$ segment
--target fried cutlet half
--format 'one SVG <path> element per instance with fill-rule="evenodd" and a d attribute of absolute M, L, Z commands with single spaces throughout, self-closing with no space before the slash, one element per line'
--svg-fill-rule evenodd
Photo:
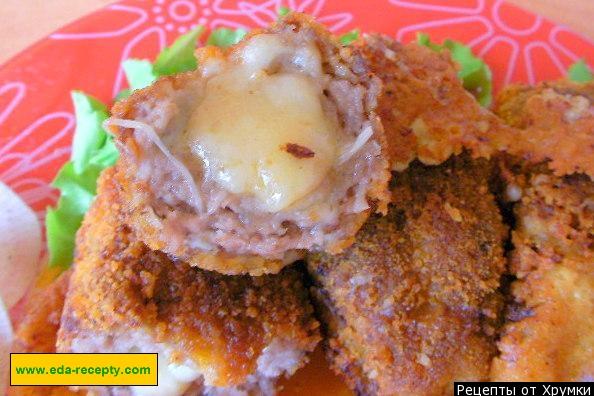
<path fill-rule="evenodd" d="M 68 284 L 71 271 L 62 273 L 56 280 L 46 287 L 33 290 L 28 297 L 24 312 L 17 329 L 11 351 L 15 353 L 56 353 L 56 339 Z M 63 396 L 77 394 L 64 386 L 16 386 L 8 388 L 8 396 Z"/>
<path fill-rule="evenodd" d="M 474 157 L 488 157 L 497 152 L 508 149 L 514 129 L 501 122 L 493 113 L 482 107 L 470 93 L 464 88 L 457 74 L 458 69 L 447 51 L 439 53 L 416 43 L 402 44 L 386 36 L 373 34 L 364 36 L 357 44 L 370 66 L 370 70 L 382 81 L 382 92 L 378 100 L 378 113 L 383 124 L 393 171 L 402 171 L 414 160 L 418 159 L 425 164 L 436 165 L 446 160 L 453 154 L 460 154 L 464 148 L 470 150 Z"/>
<path fill-rule="evenodd" d="M 511 271 L 517 278 L 511 288 L 513 302 L 508 311 L 507 320 L 498 343 L 500 354 L 493 362 L 491 378 L 496 381 L 594 381 L 594 183 L 585 175 L 558 177 L 551 174 L 534 172 L 521 177 L 523 182 L 516 183 L 513 187 L 522 190 L 522 197 L 515 207 L 516 225 L 512 239 L 514 247 L 511 258 Z"/>
<path fill-rule="evenodd" d="M 534 87 L 519 85 L 513 85 L 506 88 L 498 95 L 495 105 L 497 114 L 504 119 L 506 123 L 516 128 L 513 143 L 509 148 L 510 153 L 533 163 L 547 161 L 550 169 L 558 176 L 576 173 L 585 173 L 594 179 L 594 83 L 580 84 L 568 81 L 558 81 L 556 82 L 544 82 Z"/>
<path fill-rule="evenodd" d="M 307 265 L 315 281 L 314 294 L 319 304 L 327 335 L 327 351 L 332 367 L 344 376 L 350 387 L 358 393 L 368 395 L 432 395 L 451 394 L 453 381 L 487 380 L 492 357 L 496 354 L 494 329 L 502 303 L 498 288 L 505 265 L 503 245 L 507 232 L 488 183 L 491 167 L 486 160 L 471 160 L 465 157 L 455 157 L 441 166 L 424 166 L 415 161 L 407 171 L 394 175 L 393 195 L 398 197 L 390 207 L 387 217 L 372 217 L 358 234 L 355 244 L 342 254 L 334 256 L 323 254 L 312 255 Z"/>
<path fill-rule="evenodd" d="M 58 352 L 159 352 L 159 387 L 140 387 L 99 389 L 103 393 L 130 395 L 156 394 L 160 395 L 250 393 L 274 394 L 274 381 L 282 375 L 290 375 L 307 361 L 307 353 L 314 349 L 319 339 L 318 328 L 300 270 L 288 268 L 276 275 L 256 277 L 244 276 L 227 276 L 193 267 L 184 262 L 173 260 L 163 253 L 151 250 L 138 241 L 122 221 L 120 192 L 111 168 L 100 177 L 97 200 L 89 211 L 77 236 L 76 256 L 58 335 L 57 348 Z"/>
<path fill-rule="evenodd" d="M 516 201 L 514 209 L 516 226 L 512 238 L 514 249 L 511 255 L 511 273 L 518 278 L 510 287 L 513 299 L 499 343 L 500 356 L 493 361 L 491 378 L 498 381 L 594 381 L 594 182 L 584 173 L 558 177 L 559 173 L 584 172 L 591 176 L 592 157 L 591 152 L 594 142 L 592 111 L 589 102 L 593 96 L 594 84 L 580 85 L 564 81 L 544 84 L 534 87 L 512 87 L 503 92 L 497 101 L 497 111 L 508 123 L 524 128 L 518 138 L 518 147 L 526 151 L 524 156 L 549 160 L 537 166 L 527 165 L 522 158 L 509 158 L 502 162 L 502 175 L 507 184 L 507 200 Z"/>
<path fill-rule="evenodd" d="M 291 13 L 265 29 L 254 30 L 239 43 L 227 49 L 204 47 L 197 51 L 198 67 L 196 71 L 163 78 L 114 106 L 110 126 L 120 151 L 120 181 L 126 196 L 128 222 L 140 239 L 153 249 L 163 251 L 201 268 L 228 274 L 252 274 L 275 273 L 309 251 L 337 252 L 352 243 L 355 234 L 372 211 L 384 211 L 390 198 L 388 190 L 390 175 L 384 132 L 375 109 L 381 84 L 372 74 L 358 49 L 345 47 L 323 26 L 303 14 Z"/>

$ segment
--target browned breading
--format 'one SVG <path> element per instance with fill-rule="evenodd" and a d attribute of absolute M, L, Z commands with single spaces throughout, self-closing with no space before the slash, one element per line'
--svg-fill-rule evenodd
<path fill-rule="evenodd" d="M 519 129 L 515 133 L 513 143 L 509 148 L 509 152 L 533 163 L 548 161 L 548 166 L 558 176 L 576 173 L 585 173 L 594 179 L 594 83 L 578 84 L 567 81 L 546 82 L 534 87 L 515 85 L 509 86 L 501 92 L 496 101 L 496 112 L 510 125 Z"/>
<path fill-rule="evenodd" d="M 181 360 L 190 359 L 206 370 L 205 386 L 230 386 L 243 384 L 248 376 L 254 373 L 262 349 L 276 339 L 287 340 L 303 351 L 312 351 L 319 340 L 317 321 L 313 317 L 307 291 L 303 285 L 302 274 L 294 268 L 287 268 L 279 274 L 259 277 L 239 276 L 230 277 L 190 267 L 186 263 L 169 259 L 164 253 L 149 250 L 145 245 L 137 241 L 123 222 L 118 188 L 111 168 L 101 176 L 98 188 L 98 198 L 89 211 L 78 234 L 75 262 L 58 338 L 58 351 L 69 351 L 73 349 L 73 340 L 97 336 L 118 337 L 122 332 L 137 331 L 174 348 L 174 356 Z"/>
<path fill-rule="evenodd" d="M 371 71 L 379 77 L 383 84 L 383 90 L 378 102 L 378 113 L 383 123 L 393 170 L 404 170 L 412 160 L 417 159 L 426 164 L 435 165 L 447 160 L 452 154 L 458 154 L 465 148 L 471 150 L 473 156 L 488 157 L 497 151 L 507 149 L 514 130 L 501 123 L 499 119 L 483 107 L 466 91 L 457 75 L 457 68 L 447 52 L 438 53 L 415 43 L 404 45 L 388 37 L 379 35 L 367 35 L 357 44 L 370 64 Z"/>
<path fill-rule="evenodd" d="M 308 250 L 339 252 L 353 242 L 355 234 L 372 211 L 384 211 L 390 198 L 387 186 L 390 178 L 386 149 L 386 140 L 375 108 L 380 82 L 370 73 L 358 49 L 344 47 L 322 26 L 306 15 L 292 13 L 267 29 L 253 31 L 238 45 L 226 50 L 209 47 L 202 48 L 197 51 L 200 66 L 214 59 L 226 62 L 234 58 L 250 39 L 261 34 L 298 34 L 312 41 L 322 57 L 324 81 L 340 82 L 346 93 L 337 94 L 332 86 L 324 91 L 325 106 L 336 112 L 342 128 L 350 140 L 364 134 L 352 135 L 351 124 L 357 125 L 361 116 L 365 125 L 369 124 L 373 132 L 355 159 L 334 166 L 332 172 L 320 186 L 329 199 L 322 199 L 323 205 L 318 205 L 316 191 L 310 193 L 303 199 L 306 203 L 297 202 L 281 213 L 261 213 L 242 201 L 245 197 L 231 195 L 222 201 L 227 204 L 212 212 L 199 214 L 185 202 L 163 204 L 151 188 L 152 180 L 136 180 L 139 172 L 136 160 L 142 158 L 143 150 L 137 141 L 132 128 L 112 127 L 122 153 L 119 178 L 126 195 L 128 217 L 126 221 L 146 244 L 155 250 L 160 250 L 173 255 L 201 268 L 228 274 L 249 273 L 253 275 L 276 272 Z M 138 120 L 154 125 L 159 134 L 166 135 L 168 126 L 177 125 L 171 118 L 185 112 L 173 103 L 158 109 L 160 101 L 176 95 L 186 87 L 195 87 L 202 77 L 200 71 L 161 78 L 150 87 L 137 91 L 129 98 L 116 104 L 112 110 L 113 119 Z M 293 145 L 287 150 L 281 146 L 279 150 L 309 158 L 317 157 L 307 148 L 296 151 Z M 204 188 L 205 196 L 222 188 L 210 185 Z M 200 170 L 201 165 L 192 164 L 191 171 Z M 185 234 L 173 242 L 172 234 Z M 348 90 L 356 90 L 359 96 L 350 95 Z M 181 219 L 190 219 L 180 227 Z M 345 195 L 336 195 L 345 190 Z"/>
<path fill-rule="evenodd" d="M 65 297 L 71 272 L 67 271 L 52 283 L 46 287 L 35 289 L 28 295 L 24 313 L 16 331 L 15 338 L 12 348 L 12 352 L 23 353 L 33 352 L 38 353 L 51 353 L 56 352 L 55 344 Z M 62 396 L 79 394 L 65 387 L 29 386 L 8 387 L 8 396 Z"/>
<path fill-rule="evenodd" d="M 512 284 L 514 304 L 509 311 L 508 319 L 498 344 L 501 354 L 493 363 L 491 377 L 496 381 L 594 381 L 594 184 L 585 175 L 577 175 L 560 178 L 550 174 L 536 172 L 520 176 L 526 183 L 517 182 L 515 188 L 522 188 L 522 199 L 515 207 L 516 227 L 513 233 L 514 250 L 512 254 L 511 271 L 519 279 Z"/>
<path fill-rule="evenodd" d="M 501 354 L 493 363 L 491 376 L 494 381 L 557 381 L 594 380 L 594 182 L 584 174 L 559 177 L 554 175 L 582 171 L 591 175 L 593 134 L 592 129 L 594 118 L 588 107 L 594 96 L 594 84 L 579 85 L 568 82 L 544 83 L 534 88 L 517 86 L 506 89 L 497 100 L 497 112 L 510 124 L 521 128 L 517 150 L 524 157 L 548 161 L 537 166 L 530 166 L 518 157 L 502 162 L 503 175 L 507 185 L 507 198 L 517 202 L 515 206 L 516 227 L 512 239 L 514 247 L 511 256 L 511 272 L 519 279 L 512 284 L 511 290 L 514 301 L 508 312 L 508 320 L 503 329 L 501 339 L 498 344 Z M 574 117 L 582 117 L 571 122 L 566 119 L 568 110 L 580 101 L 587 105 L 580 111 L 574 107 Z"/>
<path fill-rule="evenodd" d="M 35 289 L 27 296 L 27 300 L 22 319 L 18 326 L 13 347 L 14 352 L 55 352 L 56 335 L 58 330 L 65 296 L 68 286 L 71 271 L 67 271 L 49 285 L 43 288 Z"/>
<path fill-rule="evenodd" d="M 559 176 L 582 172 L 594 177 L 594 107 L 594 83 L 579 84 L 566 81 L 546 82 L 534 87 L 512 85 L 506 88 L 497 98 L 495 107 L 498 114 L 505 119 L 506 123 L 484 108 L 466 91 L 457 75 L 457 68 L 447 51 L 439 53 L 414 43 L 404 45 L 384 36 L 370 34 L 357 44 L 370 64 L 371 71 L 383 82 L 383 89 L 378 102 L 378 111 L 384 127 L 391 162 L 394 170 L 403 170 L 415 158 L 426 164 L 438 164 L 467 148 L 474 157 L 488 157 L 501 152 L 518 156 L 534 165 L 549 160 L 549 167 Z"/>
<path fill-rule="evenodd" d="M 337 256 L 319 254 L 311 257 L 308 266 L 317 283 L 316 294 L 322 309 L 322 318 L 328 332 L 328 355 L 335 370 L 343 374 L 351 387 L 362 394 L 385 395 L 434 395 L 451 393 L 450 386 L 454 380 L 486 380 L 491 360 L 495 354 L 494 327 L 502 300 L 497 290 L 505 265 L 503 245 L 507 232 L 488 184 L 490 166 L 482 160 L 474 162 L 466 158 L 456 157 L 440 167 L 424 167 L 415 162 L 407 172 L 395 175 L 393 194 L 395 198 L 387 217 L 372 217 L 358 234 L 355 244 L 344 253 Z"/>

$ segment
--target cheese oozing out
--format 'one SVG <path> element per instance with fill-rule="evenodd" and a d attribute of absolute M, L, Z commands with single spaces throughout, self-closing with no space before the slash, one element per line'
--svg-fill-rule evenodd
<path fill-rule="evenodd" d="M 205 177 L 214 181 L 231 193 L 254 197 L 258 209 L 269 212 L 282 211 L 317 188 L 337 161 L 339 141 L 337 117 L 324 105 L 323 89 L 315 76 L 321 76 L 321 57 L 317 48 L 310 44 L 301 44 L 297 47 L 286 43 L 280 35 L 262 34 L 250 39 L 231 60 L 207 81 L 204 93 L 187 126 L 185 137 L 192 153 L 200 158 L 205 170 Z M 290 67 L 282 69 L 289 58 Z"/>

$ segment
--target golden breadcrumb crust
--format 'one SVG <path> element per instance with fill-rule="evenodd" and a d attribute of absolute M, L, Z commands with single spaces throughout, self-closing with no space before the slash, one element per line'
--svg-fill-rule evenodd
<path fill-rule="evenodd" d="M 590 174 L 591 156 L 590 152 L 594 139 L 591 128 L 593 117 L 587 112 L 584 119 L 571 123 L 563 121 L 568 98 L 563 96 L 594 98 L 594 84 L 579 85 L 568 82 L 544 83 L 534 88 L 516 86 L 506 89 L 497 100 L 497 112 L 510 124 L 522 128 L 522 144 L 518 145 L 524 155 L 536 159 L 543 159 L 551 153 L 550 161 L 534 167 L 517 157 L 502 162 L 504 180 L 519 194 L 520 200 L 515 206 L 516 227 L 512 236 L 511 273 L 517 277 L 511 288 L 513 303 L 508 310 L 508 318 L 498 344 L 501 355 L 492 362 L 491 379 L 501 381 L 594 381 L 594 182 L 584 174 L 559 177 L 552 173 L 570 173 L 578 169 Z M 526 139 L 528 135 L 540 140 L 537 144 Z M 576 147 L 577 143 L 586 147 Z"/>
<path fill-rule="evenodd" d="M 371 72 L 378 76 L 383 83 L 383 90 L 378 102 L 378 112 L 384 127 L 392 168 L 399 171 L 405 169 L 411 161 L 418 159 L 425 164 L 436 165 L 446 160 L 453 154 L 460 154 L 464 148 L 470 150 L 473 156 L 490 157 L 493 153 L 508 148 L 512 134 L 512 130 L 486 109 L 480 106 L 473 96 L 465 90 L 457 74 L 457 68 L 447 51 L 439 53 L 415 43 L 405 45 L 385 36 L 375 34 L 366 36 L 356 44 L 370 64 Z"/>
<path fill-rule="evenodd" d="M 60 322 L 60 318 L 69 281 L 71 271 L 66 271 L 48 286 L 40 289 L 34 289 L 27 298 L 23 316 L 15 335 L 14 352 L 55 352 L 56 335 Z"/>
<path fill-rule="evenodd" d="M 329 358 L 334 369 L 345 376 L 349 385 L 359 393 L 379 395 L 437 395 L 450 393 L 453 380 L 485 380 L 488 376 L 490 362 L 496 351 L 494 340 L 495 325 L 502 300 L 497 290 L 505 265 L 503 243 L 507 233 L 488 183 L 491 168 L 484 160 L 474 161 L 464 158 L 455 158 L 440 167 L 426 167 L 416 163 L 408 170 L 394 177 L 393 195 L 396 199 L 385 217 L 372 217 L 361 230 L 354 245 L 338 256 L 319 254 L 311 256 L 308 266 L 317 283 L 315 290 L 328 336 L 327 345 Z"/>
<path fill-rule="evenodd" d="M 511 271 L 519 279 L 512 284 L 514 303 L 510 308 L 507 321 L 498 344 L 501 355 L 493 361 L 492 380 L 502 381 L 594 381 L 594 183 L 585 176 L 577 175 L 561 178 L 546 173 L 535 173 L 524 177 L 528 182 L 522 187 L 523 196 L 515 209 L 517 226 L 513 234 L 514 249 L 511 260 Z"/>
<path fill-rule="evenodd" d="M 496 112 L 510 125 L 517 128 L 509 152 L 533 163 L 548 161 L 548 166 L 558 176 L 576 173 L 585 173 L 594 179 L 594 83 L 579 84 L 568 81 L 558 81 L 556 82 L 544 82 L 535 87 L 516 85 L 509 86 L 500 93 L 496 100 Z"/>
<path fill-rule="evenodd" d="M 113 169 L 109 169 L 100 177 L 97 199 L 87 214 L 78 235 L 75 262 L 58 338 L 58 351 L 69 351 L 72 340 L 83 333 L 115 334 L 134 329 L 145 330 L 154 339 L 179 348 L 176 353 L 190 358 L 209 368 L 216 379 L 214 386 L 230 386 L 244 383 L 247 376 L 255 372 L 257 359 L 262 349 L 277 337 L 284 337 L 304 351 L 312 351 L 319 340 L 318 323 L 313 317 L 307 291 L 303 284 L 302 275 L 296 269 L 288 268 L 277 275 L 256 277 L 242 276 L 226 276 L 191 267 L 186 263 L 169 259 L 164 253 L 149 250 L 144 244 L 137 241 L 123 222 L 119 189 L 113 177 Z"/>
<path fill-rule="evenodd" d="M 127 221 L 136 231 L 142 241 L 155 250 L 162 250 L 201 268 L 228 274 L 237 274 L 248 273 L 255 276 L 280 271 L 287 263 L 282 261 L 251 255 L 236 255 L 231 252 L 204 252 L 189 248 L 185 243 L 173 247 L 163 235 L 165 231 L 154 226 L 155 222 L 151 221 L 151 210 L 142 204 L 143 191 L 148 191 L 149 186 L 130 181 L 126 170 L 132 166 L 126 163 L 126 156 L 122 156 L 119 177 L 128 201 L 135 205 L 127 205 L 129 214 Z M 309 30 L 314 32 L 325 64 L 341 64 L 350 71 L 345 75 L 360 81 L 349 81 L 354 84 L 363 82 L 368 88 L 370 97 L 379 93 L 379 82 L 370 73 L 358 49 L 343 47 L 329 31 L 311 17 L 300 13 L 290 13 L 268 28 L 252 30 L 245 39 L 233 47 L 223 50 L 213 47 L 204 47 L 197 50 L 197 57 L 200 64 L 213 57 L 224 60 L 233 53 L 239 51 L 249 38 L 259 34 L 281 32 L 292 26 L 295 31 Z M 374 127 L 374 136 L 382 148 L 381 168 L 373 177 L 366 195 L 372 208 L 357 214 L 349 214 L 349 219 L 342 224 L 345 237 L 337 240 L 325 247 L 326 251 L 333 253 L 340 252 L 354 242 L 354 236 L 373 210 L 384 213 L 391 198 L 387 187 L 390 177 L 389 163 L 387 157 L 387 143 L 379 117 L 372 110 L 368 116 Z M 116 103 L 112 109 L 112 117 L 133 120 L 146 104 L 155 103 L 162 99 L 173 90 L 179 90 L 197 77 L 192 73 L 184 73 L 162 78 L 149 87 L 138 91 L 125 100 Z M 112 127 L 112 131 L 121 143 L 131 153 L 139 153 L 140 149 L 134 139 L 132 129 Z"/>

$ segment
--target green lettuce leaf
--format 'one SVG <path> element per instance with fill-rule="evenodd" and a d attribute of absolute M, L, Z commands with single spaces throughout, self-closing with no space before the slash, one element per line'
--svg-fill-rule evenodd
<path fill-rule="evenodd" d="M 95 167 L 90 167 L 81 174 L 75 172 L 71 162 L 67 162 L 58 174 L 52 185 L 61 190 L 61 196 L 56 208 L 49 209 L 46 215 L 46 229 L 49 252 L 50 256 L 49 261 L 50 265 L 56 265 L 66 268 L 71 264 L 73 257 L 76 233 L 95 195 L 96 180 L 102 169 Z"/>
<path fill-rule="evenodd" d="M 345 46 L 347 46 L 358 39 L 360 35 L 360 31 L 357 29 L 355 29 L 351 31 L 344 34 L 339 37 L 339 41 Z"/>
<path fill-rule="evenodd" d="M 61 169 L 52 184 L 62 192 L 56 208 L 49 209 L 46 215 L 46 230 L 49 254 L 49 266 L 56 265 L 67 268 L 72 262 L 76 233 L 95 195 L 96 183 L 98 176 L 104 168 L 94 165 L 90 165 L 81 173 L 77 173 L 74 169 L 73 163 L 68 161 Z"/>
<path fill-rule="evenodd" d="M 152 63 L 148 60 L 128 59 L 123 62 L 122 65 L 131 90 L 135 90 L 145 88 L 154 82 L 158 78 L 154 71 Z"/>
<path fill-rule="evenodd" d="M 122 64 L 127 81 L 130 88 L 120 91 L 115 98 L 116 101 L 127 98 L 135 90 L 145 88 L 162 76 L 193 70 L 197 67 L 197 62 L 194 54 L 197 40 L 204 30 L 203 26 L 198 27 L 187 33 L 177 38 L 172 45 L 163 49 L 157 57 L 154 64 L 147 60 L 133 59 L 127 59 Z"/>
<path fill-rule="evenodd" d="M 153 65 L 154 71 L 157 76 L 163 76 L 193 70 L 197 67 L 197 61 L 194 54 L 196 46 L 196 42 L 199 37 L 204 31 L 204 26 L 199 26 L 186 34 L 179 36 L 171 46 L 164 49 L 158 56 Z"/>
<path fill-rule="evenodd" d="M 239 28 L 234 30 L 226 28 L 219 28 L 212 31 L 209 36 L 206 43 L 209 45 L 226 48 L 233 45 L 240 41 L 247 33 L 247 31 L 243 29 Z"/>
<path fill-rule="evenodd" d="M 59 189 L 61 194 L 56 207 L 48 209 L 46 217 L 46 226 L 50 265 L 57 265 L 67 268 L 72 262 L 76 233 L 96 193 L 96 183 L 101 172 L 116 162 L 119 155 L 112 138 L 103 128 L 103 123 L 108 117 L 108 111 L 105 105 L 96 99 L 79 91 L 73 91 L 72 96 L 76 118 L 76 128 L 73 140 L 71 160 L 63 166 L 53 182 L 53 186 Z M 205 29 L 198 27 L 177 39 L 170 47 L 164 49 L 158 56 L 154 64 L 146 60 L 130 59 L 123 62 L 123 68 L 130 87 L 117 94 L 116 101 L 129 96 L 133 90 L 144 88 L 154 82 L 158 77 L 195 69 L 197 65 L 194 53 L 197 39 Z M 240 33 L 234 32 L 236 38 Z"/>
<path fill-rule="evenodd" d="M 89 162 L 94 152 L 103 146 L 106 139 L 106 135 L 101 124 L 108 118 L 108 111 L 105 105 L 96 99 L 79 91 L 72 91 L 71 96 L 75 111 L 77 121 L 72 146 L 71 160 L 77 173 L 82 172 Z"/>
<path fill-rule="evenodd" d="M 113 141 L 113 137 L 109 134 L 106 139 L 105 144 L 99 149 L 94 152 L 92 158 L 91 156 L 90 165 L 99 167 L 102 169 L 106 168 L 114 164 L 117 160 L 119 156 L 119 153 Z"/>
<path fill-rule="evenodd" d="M 473 94 L 482 106 L 488 107 L 491 103 L 492 99 L 492 74 L 490 69 L 486 63 L 481 59 L 475 56 L 470 48 L 462 43 L 453 40 L 447 39 L 441 45 L 432 42 L 427 34 L 422 33 L 418 33 L 417 38 L 418 44 L 425 46 L 437 52 L 440 52 L 445 49 L 449 50 L 453 60 L 459 64 L 460 68 L 458 75 L 463 82 L 464 88 Z"/>
<path fill-rule="evenodd" d="M 583 59 L 580 60 L 571 65 L 568 70 L 568 78 L 574 82 L 583 83 L 593 81 L 594 77 L 591 70 Z"/>
<path fill-rule="evenodd" d="M 277 12 L 279 17 L 282 17 L 286 15 L 291 12 L 291 8 L 284 6 L 279 7 L 279 8 Z"/>
<path fill-rule="evenodd" d="M 77 125 L 74 136 L 71 160 L 64 164 L 51 184 L 60 190 L 61 195 L 56 207 L 48 209 L 46 216 L 46 230 L 50 265 L 56 265 L 66 268 L 72 263 L 76 233 L 96 193 L 96 185 L 97 179 L 102 171 L 115 163 L 118 157 L 118 153 L 113 142 L 113 138 L 104 130 L 102 125 L 107 116 L 107 109 L 101 102 L 94 98 L 75 90 L 72 94 Z"/>
<path fill-rule="evenodd" d="M 96 180 L 103 169 L 102 167 L 91 165 L 85 168 L 85 170 L 81 173 L 76 172 L 71 162 L 67 162 L 60 170 L 52 183 L 53 186 L 61 191 L 61 198 L 62 202 L 68 203 L 69 210 L 73 213 L 77 213 L 84 214 L 88 209 L 95 194 L 96 184 Z"/>
<path fill-rule="evenodd" d="M 417 32 L 417 42 L 418 44 L 429 48 L 437 52 L 441 51 L 444 47 L 435 43 L 431 42 L 430 38 L 428 34 L 419 32 L 418 34 Z"/>
<path fill-rule="evenodd" d="M 63 203 L 59 203 L 56 208 L 50 208 L 47 210 L 45 222 L 47 236 L 47 243 L 49 254 L 49 266 L 59 266 L 64 268 L 68 268 L 72 262 L 75 243 L 75 238 L 76 232 L 80 226 L 81 219 L 78 219 L 75 214 L 69 212 L 69 208 Z"/>

